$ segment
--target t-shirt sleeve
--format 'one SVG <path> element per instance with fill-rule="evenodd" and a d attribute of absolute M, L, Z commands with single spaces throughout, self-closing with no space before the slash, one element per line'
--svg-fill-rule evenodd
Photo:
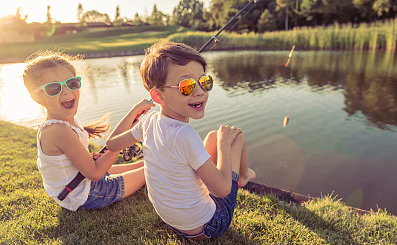
<path fill-rule="evenodd" d="M 179 133 L 175 145 L 177 150 L 181 155 L 182 158 L 185 159 L 186 163 L 191 166 L 195 171 L 211 157 L 206 150 L 202 141 L 199 135 L 193 128 L 185 127 Z"/>

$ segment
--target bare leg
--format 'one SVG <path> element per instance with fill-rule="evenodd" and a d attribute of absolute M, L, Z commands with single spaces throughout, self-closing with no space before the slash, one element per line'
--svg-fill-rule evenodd
<path fill-rule="evenodd" d="M 239 187 L 244 187 L 248 182 L 256 177 L 256 174 L 253 169 L 249 168 L 249 164 L 248 151 L 246 146 L 245 139 L 242 134 L 241 134 L 236 138 L 235 142 L 236 140 L 240 140 L 244 143 L 243 144 L 241 151 L 240 165 L 239 167 L 240 175 L 239 184 L 238 182 Z M 240 135 L 241 136 L 243 137 L 243 140 L 239 139 Z M 233 148 L 232 146 L 232 150 L 233 152 Z"/>
<path fill-rule="evenodd" d="M 142 167 L 143 167 L 144 163 L 144 161 L 137 161 L 139 162 L 135 162 L 127 164 L 118 164 L 112 165 L 110 169 L 108 170 L 109 174 L 119 174 L 132 170 Z"/>
<path fill-rule="evenodd" d="M 121 174 L 124 180 L 125 192 L 124 197 L 128 197 L 129 196 L 144 186 L 145 183 L 144 168 L 142 167 L 136 169 L 125 172 Z"/>
<path fill-rule="evenodd" d="M 210 131 L 204 141 L 204 146 L 209 154 L 211 155 L 211 159 L 214 164 L 217 165 L 217 131 Z"/>
<path fill-rule="evenodd" d="M 245 141 L 243 134 L 239 134 L 236 138 L 232 145 L 232 150 L 231 148 L 232 156 L 232 170 L 240 175 L 239 188 L 245 186 L 250 180 L 255 178 L 256 174 L 253 170 L 249 168 L 249 164 L 248 153 Z M 211 160 L 217 165 L 217 131 L 211 131 L 207 136 L 204 141 L 204 145 L 207 151 L 211 156 Z"/>

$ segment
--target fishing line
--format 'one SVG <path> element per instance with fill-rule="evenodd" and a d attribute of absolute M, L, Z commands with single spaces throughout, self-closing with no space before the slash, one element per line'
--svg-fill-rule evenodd
<path fill-rule="evenodd" d="M 258 4 L 260 0 L 256 1 L 254 0 L 254 5 L 251 6 L 236 22 L 227 30 L 226 31 L 226 32 L 230 32 L 241 20 L 243 20 L 246 15 Z M 223 38 L 224 37 L 219 38 L 219 39 L 215 37 L 214 42 L 215 42 L 212 46 L 207 52 L 211 51 Z M 249 5 L 252 1 L 246 5 L 242 10 L 244 10 L 245 7 Z M 234 18 L 238 16 L 242 11 L 240 11 Z M 226 27 L 229 23 L 227 23 L 223 29 L 227 28 Z M 232 23 L 231 22 L 233 19 L 230 21 L 228 22 Z"/>
<path fill-rule="evenodd" d="M 261 0 L 252 0 L 242 8 L 237 14 L 222 27 L 221 30 L 219 30 L 217 34 L 212 37 L 199 51 L 199 53 L 200 53 L 205 50 L 206 47 L 214 40 L 216 40 L 215 43 L 219 43 L 219 41 L 217 38 L 218 35 L 230 24 L 247 8 L 253 3 L 256 3 L 252 6 L 254 6 Z M 248 13 L 252 8 L 247 12 Z M 238 23 L 241 19 L 237 22 Z M 229 32 L 231 30 L 230 28 Z"/>

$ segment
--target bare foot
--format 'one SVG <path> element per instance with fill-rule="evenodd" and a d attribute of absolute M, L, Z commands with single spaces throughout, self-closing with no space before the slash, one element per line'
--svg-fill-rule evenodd
<path fill-rule="evenodd" d="M 238 184 L 239 187 L 244 187 L 248 182 L 256 177 L 256 174 L 254 170 L 250 168 L 247 169 L 247 174 L 244 176 L 240 176 L 240 178 Z"/>

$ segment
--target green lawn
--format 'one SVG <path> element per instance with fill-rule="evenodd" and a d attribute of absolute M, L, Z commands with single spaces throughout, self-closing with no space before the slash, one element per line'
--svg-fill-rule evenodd
<path fill-rule="evenodd" d="M 345 205 L 334 197 L 325 197 L 299 205 L 292 205 L 281 201 L 274 196 L 252 194 L 245 190 L 239 190 L 234 218 L 228 231 L 218 239 L 204 242 L 193 242 L 177 237 L 158 217 L 148 200 L 145 188 L 123 201 L 100 210 L 70 212 L 61 208 L 47 196 L 42 186 L 42 180 L 36 166 L 36 130 L 23 127 L 0 121 L 0 138 L 2 143 L 0 147 L 0 244 L 384 244 L 397 244 L 397 218 L 382 211 L 361 215 Z"/>
<path fill-rule="evenodd" d="M 189 29 L 177 26 L 148 26 L 144 27 L 116 27 L 105 31 L 83 32 L 72 34 L 66 34 L 54 36 L 31 43 L 22 43 L 0 44 L 0 61 L 11 57 L 15 57 L 15 60 L 22 61 L 28 56 L 38 50 L 51 50 L 55 49 L 59 50 L 63 50 L 69 53 L 76 54 L 83 54 L 92 52 L 136 50 L 143 50 L 155 42 L 161 39 L 166 38 L 170 35 L 176 33 L 182 33 L 190 30 Z"/>

